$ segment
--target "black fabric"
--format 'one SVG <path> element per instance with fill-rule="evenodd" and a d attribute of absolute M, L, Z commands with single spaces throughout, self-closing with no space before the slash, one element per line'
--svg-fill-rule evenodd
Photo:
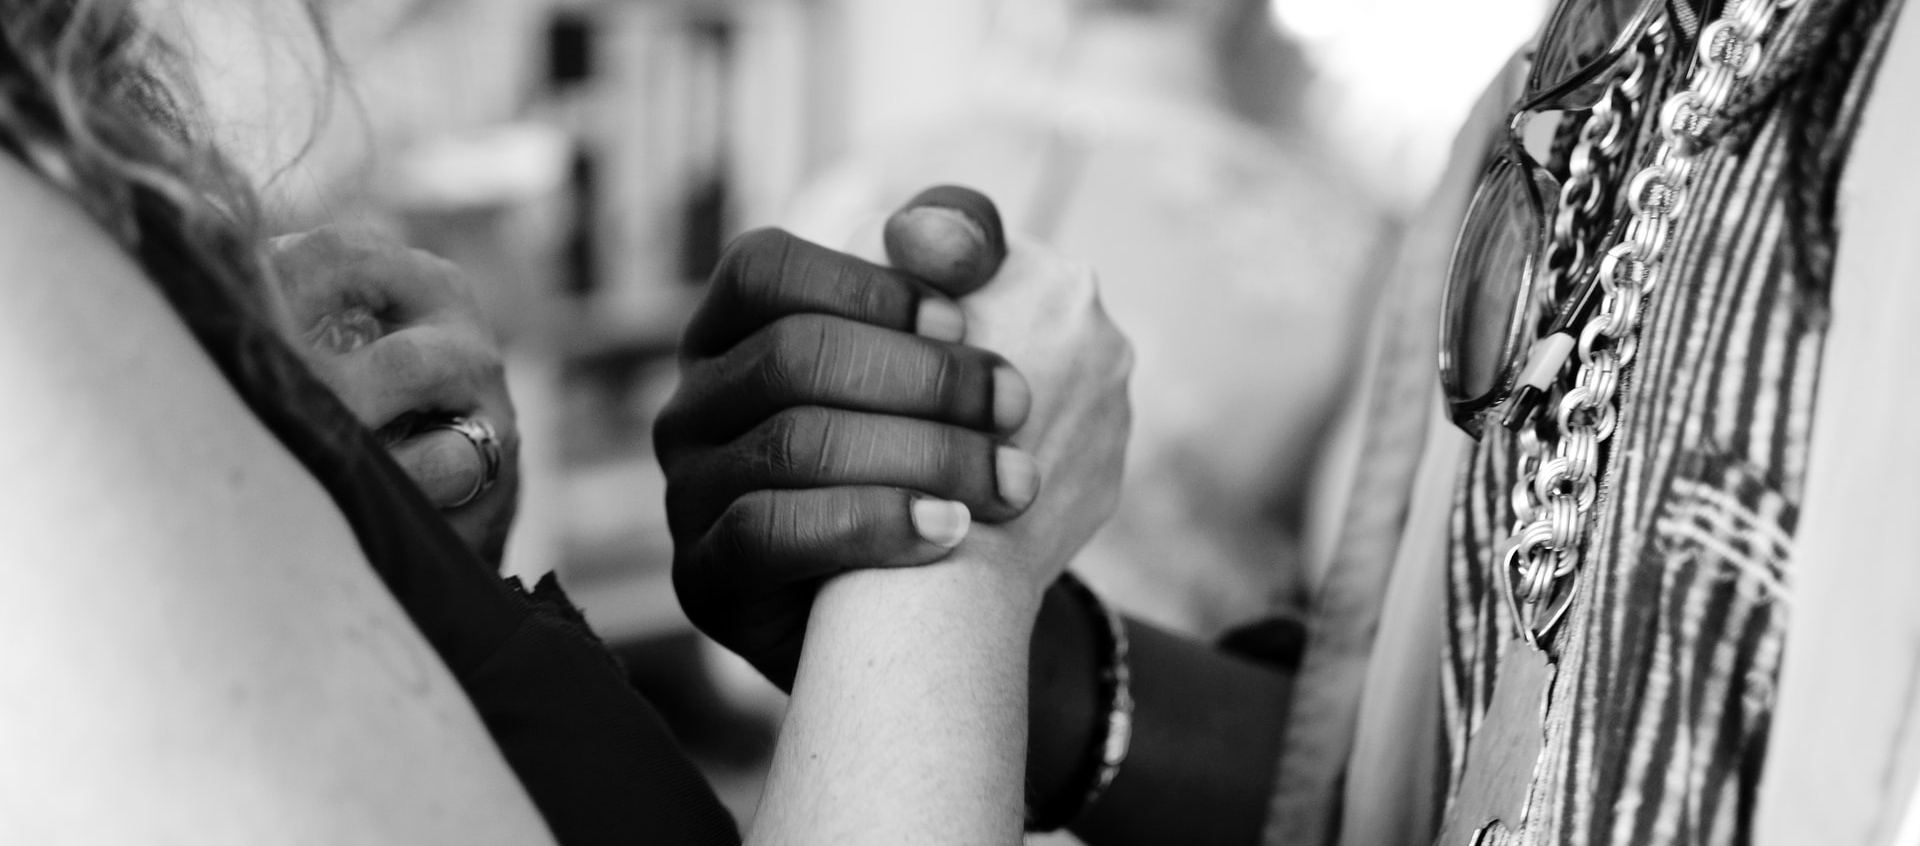
<path fill-rule="evenodd" d="M 460 682 L 506 759 L 562 844 L 651 844 L 699 846 L 739 843 L 736 825 L 648 703 L 632 690 L 605 649 L 571 615 L 547 610 L 488 570 L 351 414 L 311 373 L 262 316 L 200 269 L 176 235 L 163 200 L 143 194 L 136 199 L 142 266 L 250 409 L 323 486 L 347 519 L 372 567 Z M 548 581 L 535 589 L 542 598 L 556 598 L 557 586 Z"/>
<path fill-rule="evenodd" d="M 1277 616 L 1230 629 L 1218 638 L 1216 645 L 1221 651 L 1267 667 L 1289 673 L 1298 672 L 1307 642 L 1307 628 L 1301 620 L 1283 616 Z"/>

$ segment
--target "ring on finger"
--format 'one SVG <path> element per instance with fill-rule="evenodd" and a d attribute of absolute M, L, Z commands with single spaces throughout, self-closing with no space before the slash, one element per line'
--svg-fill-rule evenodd
<path fill-rule="evenodd" d="M 463 507 L 477 499 L 493 486 L 497 479 L 503 463 L 503 452 L 500 441 L 492 425 L 482 418 L 461 416 L 455 416 L 430 428 L 448 430 L 462 435 L 474 449 L 481 465 L 481 471 L 476 477 L 472 489 L 463 497 L 445 508 L 451 509 Z"/>

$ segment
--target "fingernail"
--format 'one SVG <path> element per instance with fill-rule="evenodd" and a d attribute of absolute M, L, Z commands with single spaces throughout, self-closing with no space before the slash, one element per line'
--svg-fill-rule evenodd
<path fill-rule="evenodd" d="M 1037 494 L 1040 481 L 1037 464 L 1029 454 L 1017 448 L 1004 446 L 997 449 L 996 461 L 997 488 L 1002 501 L 1016 508 L 1024 508 L 1031 504 Z"/>
<path fill-rule="evenodd" d="M 1002 432 L 1013 432 L 1023 425 L 1029 414 L 1031 405 L 1031 392 L 1027 382 L 1016 370 L 1009 366 L 1002 365 L 995 368 L 993 386 L 993 417 L 995 425 Z"/>
<path fill-rule="evenodd" d="M 979 282 L 992 256 L 988 234 L 983 226 L 965 213 L 955 209 L 938 206 L 920 206 L 901 210 L 888 221 L 884 235 L 889 254 L 899 268 L 944 289 L 950 287 L 967 290 Z"/>
<path fill-rule="evenodd" d="M 916 330 L 921 336 L 945 342 L 960 343 L 965 337 L 965 318 L 959 307 L 951 301 L 935 297 L 929 297 L 921 301 L 917 312 Z"/>
<path fill-rule="evenodd" d="M 911 507 L 913 522 L 918 533 L 927 541 L 941 547 L 950 549 L 957 546 L 968 534 L 971 522 L 970 512 L 964 504 L 946 500 L 922 498 L 915 501 Z"/>
<path fill-rule="evenodd" d="M 956 209 L 937 206 L 921 206 L 904 210 L 900 216 L 903 223 L 912 227 L 922 248 L 933 251 L 934 255 L 944 258 L 972 261 L 988 246 L 988 236 L 984 228 L 968 214 Z"/>

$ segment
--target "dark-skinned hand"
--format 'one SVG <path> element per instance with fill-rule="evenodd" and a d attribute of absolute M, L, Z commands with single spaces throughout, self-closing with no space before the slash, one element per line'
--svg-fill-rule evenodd
<path fill-rule="evenodd" d="M 1007 252 L 997 213 L 983 196 L 959 189 L 934 189 L 889 219 L 886 232 L 896 270 L 806 242 L 775 229 L 748 233 L 729 246 L 683 339 L 680 386 L 655 426 L 655 445 L 668 480 L 667 509 L 675 544 L 674 581 L 685 612 L 707 634 L 745 658 L 783 689 L 790 686 L 814 592 L 823 579 L 851 569 L 918 566 L 940 560 L 965 538 L 973 520 L 1000 522 L 1020 514 L 1034 500 L 1039 480 L 1034 460 L 1005 438 L 1025 422 L 1030 402 L 1026 381 L 998 355 L 964 345 L 965 319 L 951 297 L 967 294 L 991 278 Z"/>
<path fill-rule="evenodd" d="M 730 250 L 685 338 L 681 387 L 656 427 L 656 445 L 667 475 L 669 521 L 676 541 L 675 584 L 689 619 L 785 689 L 791 682 L 814 593 L 822 581 L 848 570 L 922 565 L 940 560 L 961 543 L 1041 591 L 1109 515 L 1116 501 L 1130 416 L 1126 388 L 1133 352 L 1101 307 L 1092 271 L 1034 244 L 1018 243 L 1009 251 L 993 204 L 971 190 L 943 187 L 924 192 L 845 255 L 771 231 L 747 235 Z"/>

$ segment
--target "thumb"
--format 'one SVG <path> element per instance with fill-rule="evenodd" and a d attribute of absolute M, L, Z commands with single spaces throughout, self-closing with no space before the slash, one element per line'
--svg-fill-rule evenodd
<path fill-rule="evenodd" d="M 885 249 L 890 266 L 922 280 L 951 297 L 965 296 L 983 286 L 996 274 L 1007 255 L 1007 245 L 1002 221 L 992 201 L 976 190 L 955 186 L 939 186 L 922 191 L 887 219 L 883 233 Z"/>

